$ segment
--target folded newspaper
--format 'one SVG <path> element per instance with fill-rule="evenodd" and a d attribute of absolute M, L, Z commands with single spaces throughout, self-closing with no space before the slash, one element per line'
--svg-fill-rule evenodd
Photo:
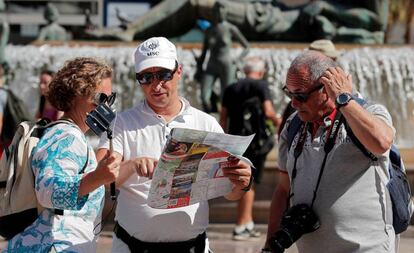
<path fill-rule="evenodd" d="M 225 195 L 231 191 L 232 185 L 229 179 L 223 176 L 221 168 L 226 166 L 229 157 L 236 157 L 247 162 L 251 165 L 250 161 L 242 155 L 245 151 L 255 135 L 245 136 L 240 136 L 181 128 L 173 128 L 155 169 L 153 176 L 148 199 L 148 206 L 155 208 L 164 209 L 182 207 Z"/>

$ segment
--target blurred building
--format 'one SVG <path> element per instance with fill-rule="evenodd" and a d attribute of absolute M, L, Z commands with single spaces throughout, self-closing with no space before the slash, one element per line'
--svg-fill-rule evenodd
<path fill-rule="evenodd" d="M 83 38 L 86 19 L 86 10 L 89 9 L 89 18 L 95 27 L 116 27 L 121 25 L 120 17 L 124 17 L 128 20 L 133 20 L 163 0 L 36 0 L 3 0 L 6 4 L 6 9 L 4 13 L 0 13 L 0 19 L 5 19 L 10 25 L 11 32 L 9 42 L 15 44 L 24 44 L 29 43 L 37 38 L 41 28 L 46 25 L 46 21 L 43 17 L 43 12 L 48 2 L 52 3 L 58 8 L 60 15 L 58 23 L 70 32 L 71 38 L 78 40 Z M 414 43 L 414 0 L 392 0 L 390 3 L 388 26 L 386 34 L 386 43 L 395 44 Z M 194 28 L 186 34 L 176 38 L 171 38 L 176 41 L 193 42 L 202 40 L 203 34 L 200 29 Z M 295 6 L 304 4 L 313 0 L 253 0 L 251 1 L 266 2 L 276 1 L 283 2 L 289 6 Z M 250 1 L 248 0 L 231 0 L 234 1 Z"/>
<path fill-rule="evenodd" d="M 47 24 L 43 16 L 44 10 L 48 2 L 52 3 L 58 8 L 60 15 L 58 23 L 71 33 L 71 38 L 78 39 L 82 38 L 83 30 L 85 29 L 86 11 L 88 8 L 90 15 L 90 21 L 98 27 L 118 26 L 119 22 L 116 17 L 115 10 L 118 9 L 127 15 L 131 20 L 144 13 L 150 8 L 162 0 L 151 0 L 39 0 L 35 1 L 31 0 L 4 0 L 6 5 L 6 9 L 4 13 L 0 13 L 0 19 L 5 19 L 10 25 L 11 32 L 9 42 L 15 44 L 26 44 L 36 39 L 39 33 L 41 28 Z"/>

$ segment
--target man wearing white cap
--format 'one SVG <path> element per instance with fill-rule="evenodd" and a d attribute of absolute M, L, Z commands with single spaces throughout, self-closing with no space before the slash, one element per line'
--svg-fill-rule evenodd
<path fill-rule="evenodd" d="M 209 251 L 208 241 L 205 234 L 209 221 L 208 201 L 205 201 L 185 207 L 170 209 L 153 209 L 147 205 L 147 199 L 153 173 L 155 167 L 171 129 L 176 127 L 187 128 L 216 132 L 224 132 L 217 121 L 211 116 L 190 106 L 189 102 L 178 95 L 178 84 L 183 72 L 182 66 L 178 62 L 175 46 L 168 39 L 161 37 L 153 37 L 140 44 L 135 52 L 135 69 L 137 81 L 146 99 L 134 107 L 119 114 L 114 127 L 113 147 L 115 152 L 123 158 L 119 178 L 116 183 L 120 190 L 115 218 L 116 222 L 113 241 L 112 252 L 205 252 Z M 237 161 L 231 167 L 223 169 L 224 175 L 228 177 L 234 185 L 233 191 L 225 197 L 231 200 L 239 199 L 249 187 L 251 176 L 251 167 L 242 161 Z M 100 143 L 97 155 L 98 160 L 102 159 L 108 151 L 108 142 L 104 136 Z"/>

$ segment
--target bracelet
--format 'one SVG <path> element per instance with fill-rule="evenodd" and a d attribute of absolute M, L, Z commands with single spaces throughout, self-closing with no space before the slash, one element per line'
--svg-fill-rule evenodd
<path fill-rule="evenodd" d="M 272 253 L 272 251 L 271 250 L 267 248 L 263 248 L 261 251 L 261 253 Z"/>
<path fill-rule="evenodd" d="M 246 192 L 250 190 L 252 186 L 254 177 L 252 176 L 254 175 L 251 175 L 248 186 L 246 186 L 246 187 L 241 189 L 241 190 Z"/>

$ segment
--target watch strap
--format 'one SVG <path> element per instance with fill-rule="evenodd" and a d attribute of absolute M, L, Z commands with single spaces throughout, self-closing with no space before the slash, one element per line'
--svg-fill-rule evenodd
<path fill-rule="evenodd" d="M 241 188 L 243 189 L 241 190 L 246 192 L 250 190 L 252 186 L 254 179 L 253 173 L 250 177 L 249 183 L 248 186 L 246 186 L 245 188 Z"/>

